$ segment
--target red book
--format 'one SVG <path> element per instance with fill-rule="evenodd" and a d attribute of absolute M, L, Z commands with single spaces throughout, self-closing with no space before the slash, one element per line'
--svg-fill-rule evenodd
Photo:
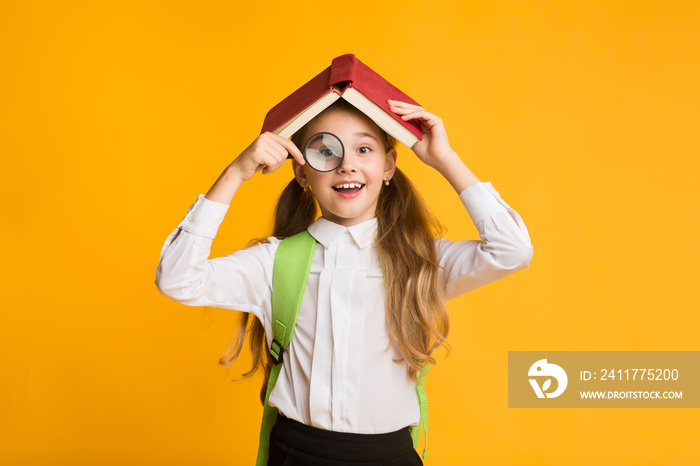
<path fill-rule="evenodd" d="M 350 53 L 334 58 L 331 65 L 272 108 L 266 115 L 261 132 L 269 131 L 287 138 L 292 136 L 296 131 L 339 98 L 343 98 L 356 107 L 373 120 L 376 124 L 398 140 L 409 147 L 422 138 L 422 130 L 419 124 L 413 121 L 403 121 L 400 116 L 389 109 L 388 99 L 420 105 Z"/>

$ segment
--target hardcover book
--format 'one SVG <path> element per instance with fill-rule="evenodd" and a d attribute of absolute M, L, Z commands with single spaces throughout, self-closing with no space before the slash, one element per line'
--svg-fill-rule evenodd
<path fill-rule="evenodd" d="M 304 125 L 339 98 L 343 98 L 361 111 L 375 122 L 378 126 L 408 147 L 412 147 L 417 141 L 422 140 L 422 131 L 420 125 L 413 121 L 403 121 L 400 116 L 389 109 L 388 99 L 420 105 L 418 103 L 359 60 L 352 54 L 345 54 L 333 59 L 331 65 L 280 102 L 267 113 L 262 127 L 261 134 L 267 131 L 289 138 Z"/>

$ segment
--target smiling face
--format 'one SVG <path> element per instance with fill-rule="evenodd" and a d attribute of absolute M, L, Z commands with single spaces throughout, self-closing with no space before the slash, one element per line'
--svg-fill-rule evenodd
<path fill-rule="evenodd" d="M 345 226 L 355 225 L 375 217 L 378 197 L 384 180 L 389 179 L 393 176 L 396 165 L 396 151 L 392 148 L 387 154 L 381 141 L 380 129 L 368 118 L 353 111 L 341 110 L 322 114 L 310 122 L 306 130 L 304 144 L 310 136 L 319 132 L 330 132 L 339 137 L 343 144 L 345 151 L 343 162 L 337 169 L 329 172 L 319 172 L 311 168 L 306 164 L 302 166 L 293 161 L 293 167 L 296 178 L 300 185 L 310 187 L 319 203 L 323 217 L 335 223 Z"/>

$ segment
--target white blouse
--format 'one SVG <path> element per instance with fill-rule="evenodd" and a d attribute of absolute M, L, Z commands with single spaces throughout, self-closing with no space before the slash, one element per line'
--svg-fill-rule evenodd
<path fill-rule="evenodd" d="M 279 377 L 270 397 L 270 403 L 286 416 L 308 425 L 339 432 L 386 433 L 419 423 L 420 416 L 415 384 L 407 376 L 405 363 L 392 362 L 401 354 L 390 342 L 386 325 L 384 284 L 377 256 L 372 247 L 377 228 L 376 218 L 347 228 L 320 217 L 307 229 L 317 242 L 311 270 L 292 341 L 286 353 Z M 280 241 L 271 236 L 266 243 L 208 260 L 211 244 L 230 205 L 208 200 L 200 194 L 176 229 L 167 237 L 160 254 L 155 283 L 162 294 L 184 305 L 216 307 L 252 313 L 263 323 L 269 345 L 272 340 L 271 316 L 272 276 L 274 256 Z M 436 238 L 437 255 L 441 269 L 439 279 L 450 299 L 528 267 L 533 251 L 528 231 L 519 215 L 503 201 L 490 182 L 480 182 L 467 187 L 459 196 L 480 233 L 481 240 L 450 241 Z"/>

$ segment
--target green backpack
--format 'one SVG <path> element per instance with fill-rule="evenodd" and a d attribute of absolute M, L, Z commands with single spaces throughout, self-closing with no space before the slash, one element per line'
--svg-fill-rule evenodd
<path fill-rule="evenodd" d="M 269 397 L 278 377 L 283 361 L 283 354 L 291 341 L 312 263 L 316 241 L 306 230 L 296 235 L 286 238 L 280 242 L 275 257 L 273 275 L 272 316 L 273 340 L 269 351 L 275 363 L 270 374 L 266 392 L 256 466 L 266 466 L 268 461 L 270 432 L 276 421 L 278 414 L 278 408 L 269 406 Z M 422 430 L 425 432 L 423 459 L 427 454 L 428 404 L 423 383 L 427 374 L 429 366 L 427 363 L 418 374 L 417 390 L 420 406 L 420 423 L 410 428 L 414 449 L 418 446 Z"/>

